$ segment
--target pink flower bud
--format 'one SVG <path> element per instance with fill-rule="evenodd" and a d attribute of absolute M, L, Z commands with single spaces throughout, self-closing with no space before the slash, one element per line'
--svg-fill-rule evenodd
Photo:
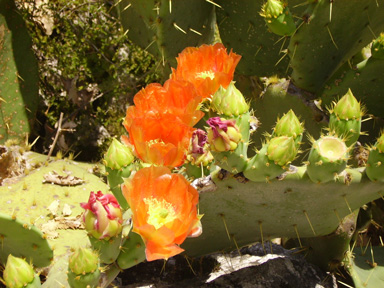
<path fill-rule="evenodd" d="M 83 219 L 85 227 L 89 234 L 96 238 L 100 240 L 104 239 L 107 240 L 117 235 L 121 232 L 123 219 L 122 218 L 122 212 L 119 204 L 114 195 L 110 194 L 103 194 L 100 190 L 97 193 L 91 192 L 88 202 L 80 204 L 82 208 L 86 209 L 83 215 Z"/>

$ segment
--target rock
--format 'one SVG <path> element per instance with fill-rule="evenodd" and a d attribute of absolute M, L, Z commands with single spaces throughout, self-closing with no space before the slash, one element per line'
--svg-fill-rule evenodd
<path fill-rule="evenodd" d="M 183 287 L 222 288 L 226 287 L 253 288 L 298 288 L 337 288 L 336 280 L 334 276 L 309 263 L 301 256 L 296 254 L 294 250 L 286 250 L 279 245 L 266 243 L 264 247 L 260 244 L 242 248 L 239 255 L 238 251 L 227 254 L 216 254 L 187 262 L 183 256 L 176 256 L 165 263 L 161 261 L 143 263 L 125 271 L 119 276 L 121 281 L 119 287 L 129 288 L 134 287 L 153 287 L 162 288 Z M 192 267 L 196 276 L 191 272 Z"/>

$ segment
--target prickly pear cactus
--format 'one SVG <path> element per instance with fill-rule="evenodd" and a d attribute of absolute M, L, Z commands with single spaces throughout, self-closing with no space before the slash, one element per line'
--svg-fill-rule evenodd
<path fill-rule="evenodd" d="M 19 220 L 14 217 L 0 213 L 0 237 L 2 244 L 2 248 L 0 252 L 0 263 L 6 263 L 6 259 L 11 255 L 19 257 L 24 257 L 29 261 L 30 261 L 37 267 L 44 267 L 49 265 L 53 259 L 53 252 L 44 234 L 34 225 L 28 224 Z"/>
<path fill-rule="evenodd" d="M 355 247 L 353 251 L 348 252 L 346 260 L 345 266 L 353 281 L 356 288 L 360 288 L 365 287 L 369 288 L 380 287 L 384 282 L 383 272 L 384 268 L 384 252 L 383 247 L 370 245 L 370 246 L 359 247 Z"/>
<path fill-rule="evenodd" d="M 334 254 L 326 259 L 339 258 L 345 251 L 349 238 L 335 234 L 343 219 L 364 204 L 382 196 L 382 145 L 383 110 L 381 106 L 383 75 L 382 49 L 384 25 L 384 4 L 375 0 L 361 1 L 336 1 L 219 0 L 207 2 L 214 7 L 217 23 L 217 35 L 226 48 L 243 57 L 236 69 L 238 89 L 232 84 L 211 97 L 210 101 L 203 103 L 211 118 L 207 121 L 206 134 L 199 132 L 208 144 L 195 143 L 193 153 L 200 151 L 209 161 L 195 161 L 196 155 L 187 155 L 188 163 L 183 170 L 200 192 L 199 211 L 205 215 L 201 220 L 204 232 L 199 238 L 186 240 L 181 246 L 189 255 L 200 255 L 218 250 L 235 249 L 240 246 L 277 237 L 295 238 L 322 248 L 337 242 Z M 134 42 L 140 36 L 154 33 L 140 25 L 140 33 L 132 30 L 131 38 Z M 150 19 L 148 10 L 135 8 L 136 15 L 144 19 Z M 202 71 L 197 77 L 213 77 L 210 71 Z M 245 102 L 235 100 L 241 91 L 247 97 Z M 149 1 L 141 1 L 141 7 L 153 4 Z M 331 260 L 324 260 L 323 267 L 329 267 Z M 174 62 L 170 61 L 174 69 L 178 69 Z M 179 1 L 167 1 L 173 5 Z"/>
<path fill-rule="evenodd" d="M 191 2 L 187 2 L 178 0 L 168 1 L 169 0 L 160 1 L 148 0 L 144 1 L 138 0 L 125 0 L 117 2 L 117 10 L 123 26 L 127 31 L 129 38 L 160 59 L 164 65 L 168 67 L 166 71 L 170 71 L 168 66 L 169 65 L 175 66 L 175 58 L 186 46 L 196 46 L 213 41 L 215 20 L 214 5 L 211 4 L 204 0 L 199 0 Z"/>
<path fill-rule="evenodd" d="M 0 126 L 0 143 L 4 143 L 8 139 L 15 138 L 24 139 L 26 135 L 31 133 L 31 129 L 34 120 L 38 102 L 38 72 L 37 61 L 31 49 L 32 42 L 21 16 L 17 11 L 14 0 L 4 0 L 0 2 L 0 105 L 0 111 L 1 115 Z"/>
<path fill-rule="evenodd" d="M 44 267 L 48 266 L 55 267 L 58 262 L 67 255 L 70 248 L 67 243 L 75 243 L 80 246 L 90 245 L 80 217 L 84 211 L 79 204 L 87 201 L 91 191 L 102 191 L 107 192 L 110 188 L 100 179 L 91 172 L 95 165 L 81 163 L 66 159 L 52 159 L 48 160 L 46 156 L 31 152 L 24 152 L 17 157 L 21 164 L 22 170 L 16 177 L 4 179 L 3 184 L 0 188 L 1 201 L 0 234 L 3 248 L 0 252 L 0 259 L 3 264 L 9 254 L 25 258 L 32 262 L 35 267 Z M 19 147 L 10 147 L 9 150 L 24 151 Z"/>

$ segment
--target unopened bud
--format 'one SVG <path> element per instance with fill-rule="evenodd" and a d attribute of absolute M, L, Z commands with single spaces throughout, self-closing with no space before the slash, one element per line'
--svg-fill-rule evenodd
<path fill-rule="evenodd" d="M 114 138 L 105 155 L 104 156 L 105 165 L 110 168 L 112 169 L 116 169 L 118 170 L 130 164 L 134 161 L 134 157 L 131 151 L 131 149 Z"/>
<path fill-rule="evenodd" d="M 225 90 L 221 85 L 217 92 L 213 95 L 211 103 L 211 109 L 219 114 L 223 114 L 229 116 L 236 116 L 240 115 L 249 111 L 249 105 L 247 104 L 243 95 L 235 86 L 233 80 Z"/>

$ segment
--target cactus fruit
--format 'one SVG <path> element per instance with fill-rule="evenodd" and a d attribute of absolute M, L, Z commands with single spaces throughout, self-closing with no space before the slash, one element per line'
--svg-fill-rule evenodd
<path fill-rule="evenodd" d="M 338 177 L 338 174 L 343 171 L 346 167 L 349 156 L 348 153 L 348 149 L 344 141 L 344 140 L 332 135 L 328 135 L 326 136 L 321 136 L 318 140 L 314 141 L 308 158 L 307 171 L 308 175 L 313 182 L 318 183 L 325 183 L 333 180 Z"/>
<path fill-rule="evenodd" d="M 68 282 L 71 288 L 81 288 L 85 287 L 96 288 L 98 285 L 100 277 L 100 270 L 98 254 L 97 254 L 89 248 L 77 248 L 69 258 L 68 273 Z"/>

